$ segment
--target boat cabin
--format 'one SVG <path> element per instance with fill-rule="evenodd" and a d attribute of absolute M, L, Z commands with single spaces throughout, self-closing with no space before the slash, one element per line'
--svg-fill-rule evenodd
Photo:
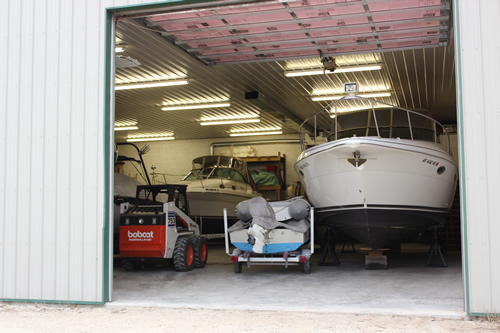
<path fill-rule="evenodd" d="M 234 157 L 217 155 L 209 155 L 207 156 L 202 156 L 197 158 L 192 161 L 192 169 L 182 180 L 188 180 L 225 179 L 250 184 L 254 189 L 256 188 L 252 178 L 248 170 L 246 162 L 240 159 Z"/>

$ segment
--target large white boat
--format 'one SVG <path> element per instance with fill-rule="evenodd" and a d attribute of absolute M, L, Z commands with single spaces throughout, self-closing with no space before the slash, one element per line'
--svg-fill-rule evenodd
<path fill-rule="evenodd" d="M 308 199 L 315 208 L 318 223 L 329 226 L 335 230 L 375 249 L 379 249 L 417 234 L 445 220 L 453 201 L 458 175 L 457 167 L 452 157 L 446 130 L 440 123 L 423 114 L 357 96 L 348 96 L 334 102 L 303 123 L 314 121 L 315 125 L 321 123 L 320 117 L 326 113 L 332 124 L 332 130 L 323 136 L 326 140 L 319 144 L 319 138 L 315 136 L 311 146 L 307 146 L 305 133 L 301 128 L 303 151 L 295 165 Z M 366 110 L 346 113 L 339 112 L 342 103 L 352 103 L 354 99 L 371 106 Z"/>
<path fill-rule="evenodd" d="M 250 199 L 259 195 L 245 161 L 234 157 L 218 155 L 209 155 L 196 158 L 192 162 L 192 170 L 182 179 L 181 184 L 188 184 L 187 193 L 189 204 L 190 215 L 200 224 L 202 233 L 208 237 L 224 236 L 223 213 L 223 209 L 227 208 L 228 219 L 233 223 L 237 221 L 235 210 L 237 204 L 242 201 Z"/>

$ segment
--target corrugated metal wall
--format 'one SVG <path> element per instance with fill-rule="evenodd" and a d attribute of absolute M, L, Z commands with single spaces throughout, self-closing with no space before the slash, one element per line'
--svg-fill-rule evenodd
<path fill-rule="evenodd" d="M 0 299 L 24 299 L 29 300 L 103 302 L 103 193 L 104 183 L 103 144 L 104 10 L 102 1 L 13 0 L 0 2 L 0 139 L 0 288 Z"/>
<path fill-rule="evenodd" d="M 462 206 L 463 228 L 466 232 L 464 236 L 464 272 L 467 313 L 473 314 L 500 313 L 500 261 L 497 257 L 500 253 L 500 212 L 499 205 L 500 171 L 500 157 L 498 145 L 498 131 L 500 127 L 500 108 L 498 102 L 498 80 L 500 76 L 500 39 L 497 34 L 500 29 L 500 2 L 496 0 L 457 0 L 454 5 L 455 15 L 455 35 L 457 63 L 457 88 L 461 141 L 461 180 Z"/>

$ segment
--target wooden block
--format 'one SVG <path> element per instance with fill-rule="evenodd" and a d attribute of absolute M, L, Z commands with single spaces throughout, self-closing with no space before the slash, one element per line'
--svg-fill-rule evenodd
<path fill-rule="evenodd" d="M 362 248 L 359 250 L 364 251 L 368 251 L 370 256 L 382 256 L 384 251 L 390 250 L 386 248 L 378 249 L 366 248 Z"/>
<path fill-rule="evenodd" d="M 366 255 L 365 258 L 365 269 L 370 270 L 376 270 L 387 269 L 387 256 L 383 255 Z"/>

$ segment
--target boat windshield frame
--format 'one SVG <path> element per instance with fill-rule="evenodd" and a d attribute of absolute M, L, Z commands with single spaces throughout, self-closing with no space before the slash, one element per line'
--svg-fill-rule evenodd
<path fill-rule="evenodd" d="M 444 125 L 432 118 L 421 113 L 396 106 L 369 98 L 354 95 L 352 96 L 345 96 L 329 104 L 313 115 L 305 120 L 301 125 L 299 130 L 302 152 L 311 146 L 315 146 L 325 141 L 318 142 L 318 129 L 317 125 L 319 116 L 325 116 L 325 114 L 330 118 L 332 118 L 333 128 L 328 136 L 328 141 L 334 141 L 342 139 L 347 137 L 339 137 L 339 133 L 348 129 L 339 130 L 339 125 L 338 118 L 345 114 L 351 114 L 359 112 L 368 112 L 367 125 L 359 128 L 365 130 L 366 135 L 354 136 L 359 137 L 367 137 L 388 138 L 381 135 L 381 127 L 377 119 L 376 110 L 380 110 L 380 105 L 384 109 L 398 110 L 406 113 L 407 124 L 406 125 L 409 131 L 409 140 L 416 141 L 421 141 L 434 142 L 437 146 L 439 142 L 438 128 L 442 129 L 440 134 L 445 135 L 445 150 L 452 156 L 449 134 Z M 414 129 L 423 129 L 420 127 L 412 126 L 412 115 L 417 117 L 421 117 L 431 122 L 433 126 L 429 131 L 433 130 L 433 140 L 428 140 L 417 138 L 414 134 Z M 371 107 L 349 112 L 338 112 L 338 106 L 340 101 L 358 99 L 370 102 Z M 314 122 L 314 140 L 312 144 L 308 142 L 310 138 L 305 128 L 311 120 Z M 376 135 L 369 135 L 369 130 L 372 129 L 372 119 L 376 130 Z M 391 133 L 394 126 L 392 123 L 393 115 L 391 111 L 390 129 Z M 333 140 L 329 138 L 333 136 Z M 391 134 L 390 138 L 393 138 Z"/>
<path fill-rule="evenodd" d="M 215 155 L 206 155 L 208 156 L 203 156 L 193 159 L 192 164 L 192 168 L 190 171 L 182 180 L 195 180 L 218 179 L 225 179 L 237 182 L 246 183 L 250 185 L 256 191 L 256 187 L 248 170 L 246 162 L 240 159 L 231 156 Z M 223 171 L 219 173 L 219 170 L 230 170 L 235 172 L 227 175 L 228 177 L 223 176 Z M 241 176 L 241 180 L 234 177 L 236 174 Z M 197 174 L 193 173 L 198 170 Z"/>

